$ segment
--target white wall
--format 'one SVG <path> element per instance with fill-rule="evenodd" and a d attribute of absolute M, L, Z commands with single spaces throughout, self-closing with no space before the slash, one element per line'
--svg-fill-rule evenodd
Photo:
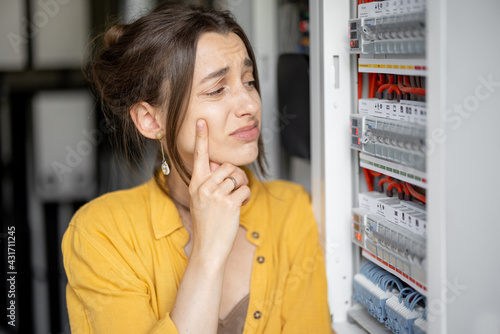
<path fill-rule="evenodd" d="M 155 7 L 155 0 L 124 0 L 121 7 L 121 11 L 125 22 L 130 23 L 142 16 L 146 14 Z"/>
<path fill-rule="evenodd" d="M 0 70 L 9 70 L 20 69 L 24 66 L 27 59 L 27 52 L 26 48 L 28 35 L 27 33 L 25 21 L 25 5 L 24 1 L 16 1 L 10 0 L 0 2 L 0 31 L 3 31 L 0 35 Z"/>
<path fill-rule="evenodd" d="M 429 122 L 427 143 L 432 143 L 434 148 L 429 150 L 428 227 L 429 279 L 431 283 L 428 296 L 430 333 L 500 333 L 500 311 L 498 281 L 500 274 L 500 258 L 497 247 L 500 233 L 500 219 L 498 215 L 498 192 L 500 180 L 497 176 L 500 164 L 500 151 L 496 144 L 497 128 L 500 123 L 500 68 L 498 61 L 500 46 L 487 32 L 498 32 L 498 14 L 500 10 L 500 2 L 493 0 L 478 0 L 473 3 L 464 0 L 448 1 L 427 1 L 428 13 L 428 63 L 429 71 L 428 108 Z"/>
<path fill-rule="evenodd" d="M 55 69 L 60 68 L 80 68 L 83 55 L 90 36 L 90 3 L 85 0 L 31 0 L 31 14 L 33 23 L 35 26 L 33 49 L 34 67 Z"/>

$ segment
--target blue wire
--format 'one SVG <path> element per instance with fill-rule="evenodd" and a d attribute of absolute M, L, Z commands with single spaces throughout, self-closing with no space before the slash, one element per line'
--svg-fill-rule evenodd
<path fill-rule="evenodd" d="M 402 290 L 403 289 L 403 285 L 401 281 L 400 280 L 396 278 L 395 280 L 396 284 L 397 285 L 399 290 Z"/>
<path fill-rule="evenodd" d="M 391 278 L 386 276 L 387 277 L 385 277 L 381 280 L 381 284 L 380 287 L 385 291 L 387 291 L 388 287 L 388 286 L 391 282 Z"/>
<path fill-rule="evenodd" d="M 412 298 L 412 297 L 416 298 L 417 295 L 421 295 L 417 292 L 415 291 L 407 295 L 405 299 L 404 304 L 406 308 L 410 309 L 410 301 Z"/>
<path fill-rule="evenodd" d="M 400 292 L 403 288 L 403 286 L 399 279 L 395 277 L 393 277 L 390 279 L 391 287 L 391 292 L 394 286 L 394 284 L 396 284 L 398 288 L 398 289 Z M 386 289 L 385 291 L 387 291 L 387 286 Z"/>
<path fill-rule="evenodd" d="M 419 296 L 415 298 L 414 299 L 411 303 L 410 306 L 410 310 L 413 311 L 418 301 L 423 300 L 424 300 L 424 304 L 425 302 L 425 297 L 423 295 L 419 294 Z"/>
<path fill-rule="evenodd" d="M 408 293 L 412 293 L 410 292 L 414 290 L 413 289 L 408 287 L 407 287 L 405 288 L 401 290 L 400 289 L 399 298 L 399 303 L 403 302 L 402 301 L 402 295 L 404 295 L 407 290 L 411 291 Z"/>
<path fill-rule="evenodd" d="M 367 267 L 371 265 L 371 263 L 372 262 L 368 261 L 364 263 L 363 263 L 360 268 L 360 273 L 362 273 L 363 274 Z"/>
<path fill-rule="evenodd" d="M 374 282 L 374 275 L 376 275 L 379 271 L 379 270 L 378 266 L 375 265 L 368 269 L 365 276 L 373 282 Z"/>
<path fill-rule="evenodd" d="M 360 271 L 365 277 L 369 278 L 370 276 L 370 272 L 374 267 L 375 266 L 372 262 L 368 261 L 363 264 Z"/>
<path fill-rule="evenodd" d="M 383 289 L 385 283 L 387 279 L 388 278 L 384 275 L 380 277 L 378 282 L 378 286 L 382 289 Z"/>
<path fill-rule="evenodd" d="M 406 296 L 404 302 L 404 306 L 409 309 L 409 302 L 410 304 L 409 300 L 418 292 L 414 291 L 412 292 L 407 295 Z"/>

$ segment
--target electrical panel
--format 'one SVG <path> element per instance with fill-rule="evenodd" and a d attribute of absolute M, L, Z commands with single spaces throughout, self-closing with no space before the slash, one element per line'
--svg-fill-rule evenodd
<path fill-rule="evenodd" d="M 325 259 L 329 287 L 328 296 L 334 329 L 339 333 L 459 333 L 463 332 L 500 333 L 498 297 L 500 293 L 493 289 L 500 274 L 498 259 L 483 254 L 495 254 L 500 225 L 490 218 L 496 216 L 495 192 L 499 184 L 496 175 L 500 159 L 497 151 L 483 144 L 496 141 L 494 127 L 500 122 L 499 105 L 500 67 L 496 66 L 500 46 L 476 30 L 495 31 L 499 1 L 480 1 L 471 6 L 466 1 L 458 0 L 448 7 L 439 1 L 413 0 L 374 0 L 340 1 L 318 0 L 311 4 L 311 47 L 311 102 L 312 198 L 314 210 L 325 245 Z M 468 174 L 478 172 L 486 181 L 488 187 L 479 187 L 476 179 Z M 364 263 L 370 263 L 381 270 L 367 270 Z M 480 188 L 482 196 L 475 195 Z"/>
<path fill-rule="evenodd" d="M 351 52 L 366 54 L 425 54 L 425 0 L 419 0 L 407 1 L 387 0 L 367 3 L 363 3 L 358 6 L 358 17 L 349 21 L 349 28 L 350 46 Z"/>
<path fill-rule="evenodd" d="M 426 89 L 426 71 L 425 0 L 402 1 L 392 0 L 368 2 L 358 1 L 357 15 L 346 22 L 350 53 L 357 55 L 358 100 L 349 121 L 350 147 L 357 157 L 353 166 L 354 175 L 359 175 L 359 185 L 351 217 L 351 242 L 358 247 L 364 263 L 353 279 L 353 306 L 347 314 L 362 327 L 366 320 L 366 314 L 374 318 L 380 330 L 388 329 L 396 333 L 425 333 L 427 327 L 425 316 L 427 281 L 426 143 L 427 123 Z"/>

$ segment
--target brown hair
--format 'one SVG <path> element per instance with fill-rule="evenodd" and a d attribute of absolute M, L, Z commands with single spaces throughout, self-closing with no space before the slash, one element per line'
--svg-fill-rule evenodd
<path fill-rule="evenodd" d="M 166 110 L 166 150 L 170 161 L 177 170 L 185 183 L 189 183 L 191 175 L 179 153 L 176 140 L 181 125 L 185 117 L 191 90 L 197 44 L 202 33 L 213 32 L 223 34 L 234 33 L 241 38 L 254 65 L 253 74 L 256 82 L 255 86 L 260 95 L 259 84 L 256 61 L 252 47 L 245 33 L 228 12 L 218 11 L 176 3 L 163 3 L 151 12 L 128 25 L 120 24 L 111 27 L 103 36 L 104 47 L 94 55 L 89 67 L 88 76 L 100 98 L 106 118 L 111 124 L 122 127 L 122 139 L 117 141 L 128 159 L 138 159 L 145 147 L 145 142 L 131 119 L 129 111 L 134 104 L 143 101 Z M 258 138 L 259 154 L 256 161 L 260 173 L 265 176 L 267 163 L 264 154 L 262 138 Z"/>

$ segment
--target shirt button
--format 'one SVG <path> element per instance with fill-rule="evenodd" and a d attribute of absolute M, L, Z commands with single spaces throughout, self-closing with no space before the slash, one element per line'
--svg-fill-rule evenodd
<path fill-rule="evenodd" d="M 253 231 L 252 236 L 254 239 L 258 239 L 259 237 L 259 233 L 258 232 L 254 232 Z"/>
<path fill-rule="evenodd" d="M 260 319 L 261 317 L 261 312 L 257 311 L 253 313 L 253 315 L 255 319 Z"/>
<path fill-rule="evenodd" d="M 259 256 L 257 259 L 258 263 L 263 263 L 265 260 L 266 259 L 262 256 Z"/>

